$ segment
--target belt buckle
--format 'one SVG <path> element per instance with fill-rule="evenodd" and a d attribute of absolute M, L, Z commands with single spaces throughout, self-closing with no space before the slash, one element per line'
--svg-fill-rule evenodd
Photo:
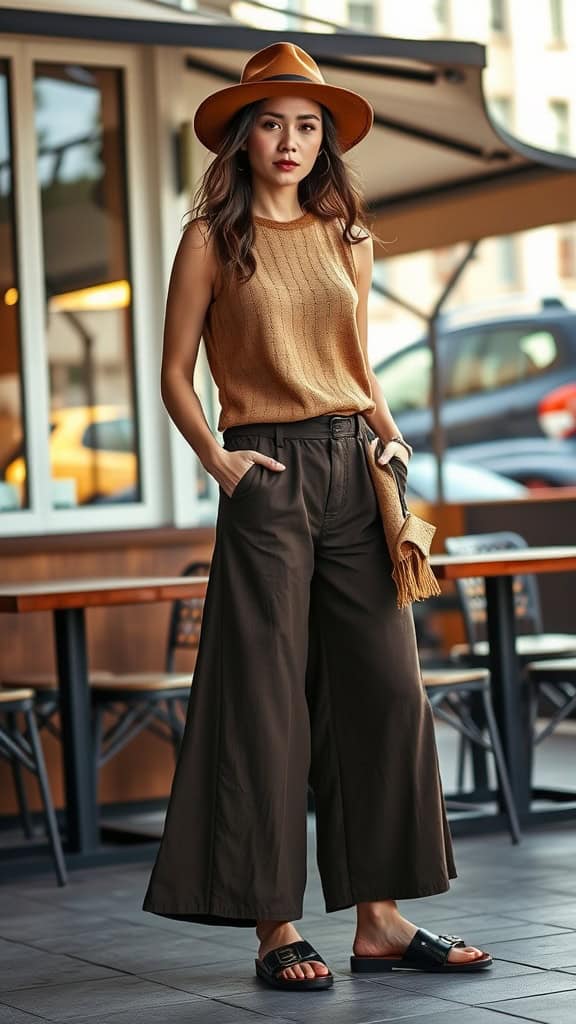
<path fill-rule="evenodd" d="M 351 425 L 351 417 L 347 416 L 333 416 L 330 420 L 330 432 L 333 437 L 341 435 L 347 428 L 350 429 Z"/>

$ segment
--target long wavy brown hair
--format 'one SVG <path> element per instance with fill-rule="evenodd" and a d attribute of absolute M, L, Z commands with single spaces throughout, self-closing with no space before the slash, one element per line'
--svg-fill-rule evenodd
<path fill-rule="evenodd" d="M 241 283 L 248 281 L 256 269 L 256 262 L 252 251 L 254 232 L 251 209 L 252 201 L 251 171 L 246 152 L 240 149 L 248 138 L 262 100 L 244 106 L 231 118 L 217 154 L 203 175 L 194 197 L 192 209 L 184 216 L 191 218 L 184 227 L 199 217 L 207 222 L 208 233 L 213 239 L 218 262 L 224 276 Z M 343 161 L 334 120 L 329 109 L 321 105 L 323 132 L 322 147 L 311 171 L 298 185 L 298 199 L 304 212 L 312 212 L 322 219 L 341 218 L 344 223 L 343 238 L 351 244 L 361 241 L 367 234 L 377 238 L 366 223 L 367 215 L 357 176 Z M 351 230 L 356 224 L 365 230 L 354 236 Z"/>

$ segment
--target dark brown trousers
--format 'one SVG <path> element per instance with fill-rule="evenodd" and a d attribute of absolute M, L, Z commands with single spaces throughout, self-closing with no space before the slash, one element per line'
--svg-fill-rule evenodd
<path fill-rule="evenodd" d="M 440 779 L 432 711 L 421 680 L 412 609 L 398 609 L 389 555 L 361 435 L 367 426 L 361 416 L 325 416 L 283 424 L 253 424 L 224 431 L 225 450 L 253 449 L 280 460 L 287 469 L 275 472 L 256 462 L 244 474 L 230 498 L 220 489 L 215 545 L 203 613 L 202 628 L 184 736 L 172 787 L 163 837 L 144 900 L 145 911 L 205 923 L 254 926 L 256 919 L 294 920 L 301 917 L 306 877 L 308 783 L 314 792 L 317 833 L 317 860 L 328 913 L 365 901 L 421 897 L 446 891 L 456 872 Z"/>

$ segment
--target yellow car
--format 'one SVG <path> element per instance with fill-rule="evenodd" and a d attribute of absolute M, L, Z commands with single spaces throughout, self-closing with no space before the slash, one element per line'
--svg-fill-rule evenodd
<path fill-rule="evenodd" d="M 136 493 L 138 485 L 138 467 L 133 417 L 128 410 L 112 405 L 99 405 L 91 407 L 81 406 L 56 410 L 51 414 L 49 446 L 52 479 L 70 481 L 70 488 L 76 498 L 70 503 L 85 504 L 103 497 L 112 497 L 118 492 L 131 488 Z M 26 464 L 22 455 L 9 462 L 3 478 L 18 489 L 22 495 L 26 481 Z"/>

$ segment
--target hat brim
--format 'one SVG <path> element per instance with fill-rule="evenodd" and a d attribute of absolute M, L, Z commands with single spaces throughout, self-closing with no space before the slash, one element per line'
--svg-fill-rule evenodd
<path fill-rule="evenodd" d="M 341 151 L 346 152 L 363 139 L 371 129 L 374 118 L 374 111 L 370 103 L 359 94 L 341 87 L 319 83 L 308 82 L 275 81 L 239 84 L 219 90 L 204 99 L 197 108 L 194 119 L 194 131 L 204 146 L 212 152 L 217 153 L 227 125 L 230 119 L 241 107 L 269 96 L 286 95 L 302 95 L 325 105 L 333 114 Z"/>

